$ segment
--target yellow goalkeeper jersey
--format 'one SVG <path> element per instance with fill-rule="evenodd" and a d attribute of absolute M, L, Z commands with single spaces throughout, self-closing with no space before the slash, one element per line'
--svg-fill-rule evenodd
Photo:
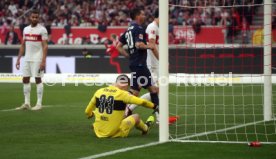
<path fill-rule="evenodd" d="M 114 86 L 110 86 L 108 87 L 102 88 L 96 91 L 96 92 L 87 106 L 85 111 L 86 115 L 91 116 L 94 114 L 95 118 L 95 121 L 93 125 L 94 129 L 95 132 L 98 137 L 110 137 L 116 133 L 119 129 L 120 124 L 121 122 L 124 118 L 124 113 L 126 106 L 126 104 L 135 104 L 144 106 L 149 108 L 153 108 L 154 104 L 151 102 L 137 97 L 132 95 L 128 92 L 120 89 Z"/>

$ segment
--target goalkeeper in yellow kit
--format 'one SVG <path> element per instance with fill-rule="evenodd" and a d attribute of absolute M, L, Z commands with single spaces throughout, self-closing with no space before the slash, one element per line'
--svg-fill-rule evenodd
<path fill-rule="evenodd" d="M 130 131 L 134 126 L 138 129 L 142 131 L 142 134 L 146 134 L 154 121 L 154 117 L 150 116 L 145 124 L 140 118 L 138 114 L 134 114 L 125 118 L 124 115 L 125 109 L 127 104 L 134 104 L 141 105 L 148 108 L 155 109 L 155 111 L 158 111 L 158 106 L 156 106 L 151 102 L 137 97 L 132 95 L 127 91 L 129 87 L 130 83 L 130 79 L 125 75 L 119 75 L 116 80 L 116 82 L 114 85 L 99 89 L 94 95 L 86 108 L 85 112 L 89 119 L 95 115 L 95 121 L 93 125 L 96 136 L 100 138 L 109 137 L 127 137 Z"/>

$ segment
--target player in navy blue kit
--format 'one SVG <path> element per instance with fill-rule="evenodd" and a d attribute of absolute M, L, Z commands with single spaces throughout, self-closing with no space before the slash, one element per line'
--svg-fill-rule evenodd
<path fill-rule="evenodd" d="M 131 19 L 133 20 L 131 24 L 128 28 L 120 38 L 117 48 L 121 54 L 122 54 L 127 57 L 129 57 L 129 67 L 131 71 L 132 75 L 131 83 L 131 87 L 130 91 L 136 96 L 138 96 L 141 88 L 142 87 L 149 90 L 152 102 L 156 105 L 159 105 L 158 90 L 158 88 L 154 85 L 151 74 L 147 66 L 146 59 L 147 61 L 147 49 L 152 49 L 150 50 L 156 49 L 155 45 L 149 44 L 147 46 L 145 29 L 141 26 L 144 22 L 145 18 L 145 14 L 143 10 L 139 9 L 133 9 L 130 14 Z M 128 54 L 123 48 L 124 44 L 128 46 Z"/>

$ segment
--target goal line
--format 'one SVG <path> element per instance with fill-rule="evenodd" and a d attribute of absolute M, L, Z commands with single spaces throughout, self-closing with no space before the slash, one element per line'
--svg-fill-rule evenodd
<path fill-rule="evenodd" d="M 207 143 L 249 143 L 246 141 L 213 141 L 193 140 L 189 140 L 190 138 L 199 137 L 212 134 L 224 132 L 231 130 L 232 130 L 245 127 L 248 126 L 259 124 L 267 121 L 261 120 L 263 121 L 259 121 L 243 124 L 227 128 L 211 131 L 200 133 L 183 137 L 182 137 L 175 139 L 172 138 L 171 141 L 178 142 L 190 142 Z M 276 144 L 276 142 L 263 142 L 261 143 L 268 144 Z M 271 121 L 276 121 L 276 120 L 275 116 Z"/>

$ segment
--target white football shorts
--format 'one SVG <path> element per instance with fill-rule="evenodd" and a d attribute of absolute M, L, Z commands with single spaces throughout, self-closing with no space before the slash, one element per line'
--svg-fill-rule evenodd
<path fill-rule="evenodd" d="M 43 77 L 44 73 L 45 72 L 40 70 L 40 66 L 41 62 L 27 61 L 24 62 L 22 73 L 23 71 L 23 77 Z"/>

